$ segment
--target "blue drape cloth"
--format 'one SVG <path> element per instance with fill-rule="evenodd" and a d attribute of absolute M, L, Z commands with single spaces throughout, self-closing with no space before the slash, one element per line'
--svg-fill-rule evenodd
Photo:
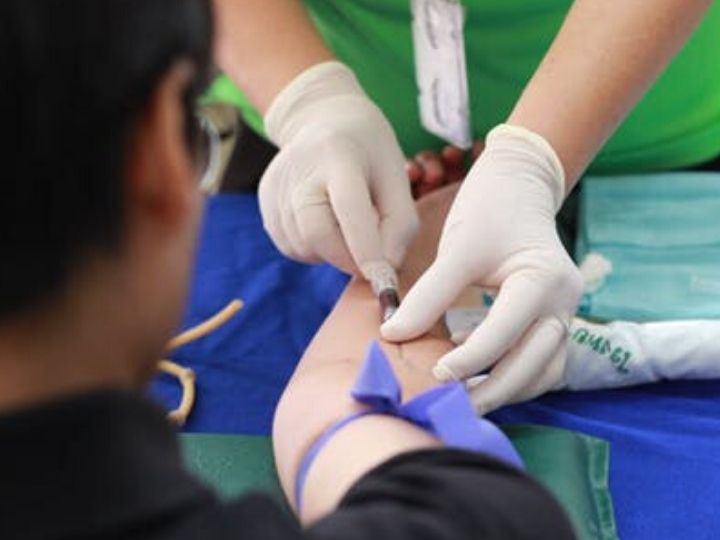
<path fill-rule="evenodd" d="M 341 292 L 348 278 L 328 266 L 309 267 L 286 260 L 276 251 L 263 231 L 254 196 L 222 196 L 209 200 L 199 251 L 185 328 L 214 314 L 233 298 L 239 297 L 247 304 L 237 317 L 216 333 L 179 351 L 173 357 L 197 371 L 198 385 L 197 403 L 187 426 L 187 431 L 269 435 L 273 408 L 300 355 Z M 490 417 L 497 422 L 527 422 L 563 427 L 601 437 L 611 441 L 611 483 L 620 537 L 625 540 L 714 538 L 720 530 L 720 391 L 720 382 L 686 382 L 660 384 L 623 390 L 550 395 L 530 403 L 503 409 Z M 179 395 L 175 381 L 161 376 L 153 385 L 152 392 L 171 407 Z"/>

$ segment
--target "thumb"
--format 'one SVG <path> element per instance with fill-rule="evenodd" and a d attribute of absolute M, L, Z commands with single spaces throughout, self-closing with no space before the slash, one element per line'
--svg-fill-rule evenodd
<path fill-rule="evenodd" d="M 421 277 L 408 293 L 396 313 L 381 328 L 381 335 L 385 340 L 397 342 L 410 340 L 428 331 L 459 295 L 467 284 L 464 272 L 452 257 L 445 256 L 437 258 L 428 270 Z"/>

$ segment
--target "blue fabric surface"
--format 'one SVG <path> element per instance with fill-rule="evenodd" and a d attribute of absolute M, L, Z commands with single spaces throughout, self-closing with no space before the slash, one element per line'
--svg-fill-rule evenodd
<path fill-rule="evenodd" d="M 285 384 L 292 373 L 295 363 L 334 304 L 349 278 L 328 266 L 308 266 L 294 263 L 282 257 L 264 233 L 255 197 L 246 196 L 221 196 L 208 201 L 188 310 L 183 328 L 192 326 L 212 316 L 234 298 L 242 299 L 244 306 L 237 316 L 215 333 L 185 347 L 171 355 L 174 360 L 195 370 L 197 375 L 197 401 L 186 427 L 191 432 L 234 433 L 265 435 L 269 433 L 274 407 Z M 179 401 L 178 383 L 168 376 L 162 376 L 154 383 L 152 391 L 171 407 Z"/>
<path fill-rule="evenodd" d="M 671 382 L 619 390 L 553 394 L 523 405 L 508 407 L 493 414 L 492 419 L 500 423 L 527 423 L 556 426 L 597 436 L 610 442 L 610 484 L 619 535 L 622 540 L 684 540 L 715 539 L 720 536 L 720 514 L 717 510 L 720 496 L 720 381 L 707 382 Z"/>
<path fill-rule="evenodd" d="M 287 261 L 274 249 L 263 232 L 254 196 L 223 196 L 210 201 L 200 248 L 195 280 L 185 327 L 213 314 L 236 296 L 247 303 L 240 315 L 219 332 L 183 349 L 174 358 L 198 371 L 198 400 L 187 427 L 189 431 L 269 435 L 273 407 L 299 356 L 334 303 L 348 278 L 328 267 L 308 267 Z M 685 382 L 660 384 L 623 390 L 550 395 L 531 403 L 506 408 L 492 415 L 493 421 L 533 423 L 564 427 L 604 438 L 611 442 L 611 483 L 620 537 L 625 540 L 698 539 L 716 538 L 720 533 L 720 396 L 720 382 Z M 176 382 L 160 377 L 152 391 L 171 406 L 177 397 Z"/>
<path fill-rule="evenodd" d="M 582 299 L 581 312 L 584 316 L 604 320 L 664 320 L 669 319 L 720 318 L 720 173 L 698 172 L 674 172 L 661 174 L 635 175 L 609 178 L 593 177 L 584 178 L 581 205 L 579 244 L 576 254 L 580 262 L 586 252 L 598 253 L 611 261 L 613 268 L 603 287 Z"/>

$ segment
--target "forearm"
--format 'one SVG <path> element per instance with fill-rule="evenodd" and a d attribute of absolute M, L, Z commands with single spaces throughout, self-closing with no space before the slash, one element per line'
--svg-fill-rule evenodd
<path fill-rule="evenodd" d="M 419 538 L 452 538 L 458 540 L 478 538 L 573 538 L 572 530 L 561 509 L 548 492 L 518 469 L 490 457 L 463 451 L 442 449 L 440 443 L 427 432 L 401 419 L 382 415 L 369 415 L 353 422 L 335 434 L 315 459 L 306 478 L 303 494 L 302 523 L 314 525 L 306 529 L 307 538 L 321 540 L 349 536 L 357 540 L 413 540 Z M 312 443 L 335 421 L 359 409 L 349 396 L 350 386 L 355 379 L 369 339 L 377 334 L 377 307 L 367 286 L 359 282 L 353 282 L 305 355 L 277 410 L 273 434 L 276 462 L 285 493 L 292 500 L 299 463 Z M 405 399 L 436 384 L 429 373 L 430 365 L 451 346 L 438 335 L 425 337 L 401 347 L 384 347 L 401 382 Z"/>
<path fill-rule="evenodd" d="M 333 59 L 333 55 L 325 45 L 308 16 L 300 0 L 215 0 L 217 32 L 216 55 L 220 66 L 247 95 L 251 102 L 264 114 L 274 98 L 293 78 L 312 65 Z"/>
<path fill-rule="evenodd" d="M 291 498 L 301 460 L 313 442 L 334 422 L 363 408 L 350 398 L 350 391 L 371 341 L 378 338 L 378 314 L 377 301 L 366 283 L 356 279 L 351 283 L 304 355 L 277 408 L 273 436 L 278 472 L 285 492 Z M 368 416 L 356 421 L 336 434 L 315 461 L 306 482 L 302 517 L 304 521 L 311 521 L 333 509 L 345 492 L 364 474 L 377 465 L 403 452 L 440 445 L 435 439 L 420 429 L 401 420 L 383 416 Z M 445 338 L 426 336 L 414 342 L 401 345 L 383 343 L 383 347 L 403 387 L 404 400 L 436 384 L 430 372 L 435 361 L 451 347 Z"/>
<path fill-rule="evenodd" d="M 518 470 L 486 455 L 441 449 L 438 441 L 414 425 L 389 416 L 369 415 L 337 431 L 316 458 L 306 478 L 301 519 L 306 524 L 328 515 L 306 531 L 309 538 L 324 539 L 350 535 L 356 539 L 381 539 L 452 538 L 459 540 L 478 538 L 572 538 L 571 529 L 557 504 L 546 491 Z M 378 338 L 379 316 L 377 302 L 367 284 L 354 279 L 307 350 L 278 407 L 274 427 L 275 458 L 284 491 L 292 499 L 298 467 L 307 450 L 330 425 L 361 407 L 348 396 L 370 341 Z M 443 328 L 435 327 L 426 335 L 401 345 L 382 344 L 402 387 L 404 401 L 437 384 L 429 371 L 438 359 L 451 348 Z M 403 291 L 413 284 L 434 259 L 441 228 L 458 189 L 450 185 L 419 200 L 420 230 L 399 274 Z M 412 452 L 426 448 L 431 452 Z"/>
<path fill-rule="evenodd" d="M 710 0 L 693 1 L 675 0 L 608 2 L 600 0 L 577 0 L 573 5 L 560 31 L 538 69 L 530 81 L 507 122 L 524 127 L 544 136 L 553 146 L 565 168 L 568 192 L 601 147 L 687 40 L 711 4 Z"/>
<path fill-rule="evenodd" d="M 360 408 L 350 397 L 350 391 L 371 341 L 379 339 L 379 306 L 368 284 L 361 280 L 353 280 L 306 351 L 278 406 L 274 426 L 274 441 L 277 466 L 285 492 L 291 496 L 300 462 L 312 443 L 334 422 Z M 319 456 L 306 485 L 304 518 L 308 519 L 330 510 L 349 487 L 363 474 L 376 465 L 402 452 L 437 445 L 434 439 L 418 428 L 392 418 L 369 416 L 342 430 Z M 411 342 L 398 345 L 383 342 L 383 347 L 402 385 L 405 400 L 437 384 L 431 373 L 433 364 L 452 347 L 441 328 L 436 328 L 431 333 Z M 448 188 L 426 198 L 417 205 L 421 216 L 421 230 L 400 274 L 401 290 L 408 288 L 432 260 L 443 218 L 455 194 L 455 188 Z"/>

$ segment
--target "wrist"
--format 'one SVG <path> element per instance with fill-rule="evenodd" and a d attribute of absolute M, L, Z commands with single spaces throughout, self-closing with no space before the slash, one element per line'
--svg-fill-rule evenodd
<path fill-rule="evenodd" d="M 510 158 L 532 170 L 532 177 L 542 181 L 551 192 L 555 211 L 559 210 L 566 196 L 566 184 L 563 164 L 552 146 L 544 137 L 524 127 L 507 124 L 499 124 L 490 131 L 486 138 L 486 147 L 484 153 L 489 155 L 495 152 L 504 153 L 509 152 Z"/>
<path fill-rule="evenodd" d="M 339 96 L 355 96 L 367 99 L 366 95 L 353 72 L 343 63 L 336 61 L 328 61 L 311 66 L 297 76 L 279 92 L 270 105 L 264 119 L 266 132 L 271 141 L 281 147 L 305 124 L 305 117 L 304 112 L 324 100 Z"/>

